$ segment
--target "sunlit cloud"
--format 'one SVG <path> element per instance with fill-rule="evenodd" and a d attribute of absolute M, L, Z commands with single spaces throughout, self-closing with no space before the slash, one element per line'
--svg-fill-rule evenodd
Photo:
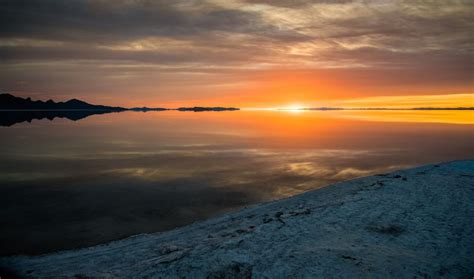
<path fill-rule="evenodd" d="M 362 98 L 358 98 L 337 102 L 344 107 L 382 107 L 405 108 L 428 107 L 438 107 L 453 108 L 461 106 L 474 107 L 474 94 L 447 94 L 445 95 L 427 95 L 405 96 L 382 96 Z"/>

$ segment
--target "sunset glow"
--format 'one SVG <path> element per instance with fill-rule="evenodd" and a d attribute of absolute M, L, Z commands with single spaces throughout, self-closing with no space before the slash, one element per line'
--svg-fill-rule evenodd
<path fill-rule="evenodd" d="M 298 111 L 303 109 L 307 107 L 307 106 L 302 105 L 298 104 L 294 104 L 290 105 L 276 108 L 277 110 L 294 111 Z"/>
<path fill-rule="evenodd" d="M 278 1 L 255 0 L 149 1 L 35 1 L 23 2 L 8 0 L 0 4 L 4 29 L 0 36 L 0 50 L 2 61 L 0 68 L 0 90 L 24 97 L 61 100 L 77 98 L 91 102 L 125 106 L 163 106 L 167 107 L 219 105 L 252 108 L 276 108 L 302 106 L 373 106 L 396 107 L 422 106 L 461 107 L 472 106 L 473 89 L 472 18 L 474 7 L 469 1 Z"/>

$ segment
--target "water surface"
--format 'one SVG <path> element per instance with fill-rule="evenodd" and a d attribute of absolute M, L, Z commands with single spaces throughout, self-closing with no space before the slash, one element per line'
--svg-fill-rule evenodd
<path fill-rule="evenodd" d="M 244 206 L 289 196 L 344 180 L 434 162 L 474 158 L 474 117 L 472 111 L 283 111 L 185 112 L 167 111 L 163 112 L 129 112 L 94 115 L 75 121 L 65 119 L 35 120 L 0 128 L 0 197 L 2 225 L 0 229 L 0 255 L 24 253 L 33 254 L 94 245 L 140 233 L 164 231 Z"/>

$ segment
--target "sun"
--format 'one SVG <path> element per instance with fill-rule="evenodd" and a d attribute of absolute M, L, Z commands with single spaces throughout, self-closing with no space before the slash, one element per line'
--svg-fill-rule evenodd
<path fill-rule="evenodd" d="M 281 110 L 290 111 L 300 111 L 304 109 L 305 107 L 304 105 L 298 104 L 293 104 L 286 106 L 278 108 Z"/>

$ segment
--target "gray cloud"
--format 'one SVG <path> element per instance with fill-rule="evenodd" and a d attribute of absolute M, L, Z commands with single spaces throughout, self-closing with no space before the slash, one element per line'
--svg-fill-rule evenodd
<path fill-rule="evenodd" d="M 292 8 L 299 8 L 307 6 L 313 4 L 341 4 L 355 2 L 352 0 L 241 0 L 242 3 L 253 4 L 260 4 L 279 7 Z"/>
<path fill-rule="evenodd" d="M 262 24 L 257 13 L 247 12 L 234 9 L 219 9 L 209 4 L 198 5 L 194 8 L 185 6 L 186 1 L 128 1 L 124 0 L 116 1 L 84 1 L 80 0 L 66 1 L 47 0 L 43 1 L 12 1 L 2 1 L 0 8 L 2 16 L 0 22 L 5 27 L 0 30 L 1 37 L 26 37 L 67 41 L 81 41 L 94 40 L 94 42 L 108 42 L 116 40 L 128 40 L 151 36 L 171 36 L 175 37 L 195 35 L 212 31 L 227 31 L 251 33 L 260 31 L 258 26 Z"/>
<path fill-rule="evenodd" d="M 204 1 L 109 1 L 18 1 L 7 1 L 0 2 L 0 26 L 0 36 L 3 42 L 0 53 L 2 59 L 89 59 L 146 60 L 155 63 L 165 63 L 194 62 L 199 59 L 209 63 L 221 63 L 228 60 L 218 54 L 225 53 L 226 58 L 233 60 L 231 52 L 236 53 L 236 59 L 246 63 L 245 55 L 250 60 L 265 56 L 265 52 L 278 51 L 290 61 L 295 58 L 289 49 L 298 47 L 298 43 L 330 44 L 325 50 L 315 45 L 314 51 L 323 54 L 368 47 L 395 52 L 422 52 L 426 50 L 446 50 L 448 55 L 461 52 L 471 55 L 473 43 L 469 33 L 474 27 L 471 20 L 473 8 L 471 4 L 459 1 L 447 4 L 438 1 L 428 2 L 390 2 L 380 6 L 381 1 L 348 2 L 344 1 L 245 1 L 250 4 L 261 3 L 294 8 L 303 20 L 284 15 L 284 11 L 277 10 L 264 12 L 243 7 L 224 7 Z M 188 43 L 186 48 L 147 49 L 135 50 L 96 49 L 101 46 L 125 44 L 158 37 L 157 45 L 161 43 L 158 39 L 169 38 Z M 45 46 L 34 40 L 63 42 L 59 45 Z M 30 45 L 15 44 L 14 39 L 30 39 Z M 311 10 L 303 6 L 313 5 Z M 251 50 L 260 46 L 260 51 Z M 279 20 L 268 16 L 275 15 Z"/>

